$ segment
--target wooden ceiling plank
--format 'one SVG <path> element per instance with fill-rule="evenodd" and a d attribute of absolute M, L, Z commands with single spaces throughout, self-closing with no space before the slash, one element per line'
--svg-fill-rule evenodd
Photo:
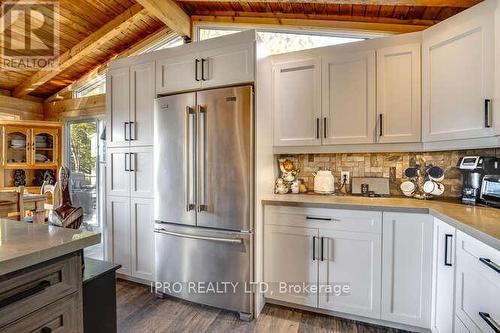
<path fill-rule="evenodd" d="M 176 32 L 181 36 L 191 37 L 191 24 L 189 15 L 173 0 L 137 0 L 143 7 L 147 9 L 149 13 L 155 16 L 168 26 L 170 28 Z"/>
<path fill-rule="evenodd" d="M 46 99 L 46 101 L 51 101 L 63 98 L 72 92 L 72 91 L 93 79 L 104 73 L 111 62 L 116 59 L 132 56 L 143 52 L 163 40 L 173 37 L 175 34 L 170 28 L 165 26 L 160 28 L 156 32 L 141 40 L 122 52 L 113 56 L 105 62 L 93 68 L 77 80 L 72 82 L 61 90 Z"/>
<path fill-rule="evenodd" d="M 41 70 L 37 72 L 27 80 L 16 87 L 13 92 L 13 96 L 18 97 L 27 95 L 41 85 L 47 82 L 69 67 L 90 54 L 98 47 L 121 32 L 122 30 L 127 28 L 134 20 L 146 14 L 146 10 L 140 5 L 136 4 L 109 22 L 63 54 L 59 58 L 59 66 L 52 70 Z"/>
<path fill-rule="evenodd" d="M 427 6 L 450 7 L 455 7 L 468 8 L 482 1 L 480 0 L 298 0 L 294 1 L 286 0 L 246 0 L 246 2 L 255 2 L 266 3 L 270 2 L 285 3 L 295 2 L 306 3 L 340 4 L 357 5 L 396 5 L 419 6 Z M 181 2 L 230 2 L 235 0 L 177 0 Z"/>

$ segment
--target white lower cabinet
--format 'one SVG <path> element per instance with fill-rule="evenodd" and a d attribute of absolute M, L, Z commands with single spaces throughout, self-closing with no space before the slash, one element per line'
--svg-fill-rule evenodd
<path fill-rule="evenodd" d="M 125 275 L 142 279 L 152 281 L 154 277 L 154 238 L 153 199 L 143 198 L 112 196 L 107 196 L 107 202 L 105 256 L 107 260 L 122 266 L 118 272 Z"/>
<path fill-rule="evenodd" d="M 281 282 L 286 282 L 290 285 L 299 285 L 316 286 L 319 291 L 310 293 L 292 292 L 281 293 L 271 290 L 266 293 L 266 298 L 307 306 L 380 319 L 381 241 L 381 213 L 377 212 L 308 208 L 268 206 L 265 210 L 264 279 L 272 287 Z"/>
<path fill-rule="evenodd" d="M 321 229 L 320 234 L 319 286 L 331 286 L 338 288 L 348 286 L 350 291 L 346 293 L 337 293 L 336 289 L 334 293 L 319 293 L 319 308 L 359 315 L 374 318 L 380 318 L 380 305 L 381 259 L 381 234 L 349 232 Z"/>
<path fill-rule="evenodd" d="M 381 309 L 381 319 L 419 327 L 430 328 L 431 304 L 432 243 L 433 225 L 432 216 L 425 214 L 397 213 L 383 213 L 383 220 L 382 296 Z"/>
<path fill-rule="evenodd" d="M 456 314 L 469 332 L 500 332 L 500 252 L 465 234 L 457 230 L 457 249 L 456 256 L 457 266 L 456 277 L 455 308 Z"/>
<path fill-rule="evenodd" d="M 287 284 L 290 288 L 294 284 L 298 284 L 317 285 L 318 277 L 318 262 L 316 258 L 317 251 L 318 229 L 312 228 L 297 227 L 273 225 L 266 225 L 265 230 L 265 250 L 266 254 L 265 263 L 265 280 L 269 285 L 269 290 L 266 297 L 282 301 L 315 307 L 317 306 L 317 293 L 312 293 L 292 292 L 280 291 L 280 283 Z"/>
<path fill-rule="evenodd" d="M 431 328 L 433 332 L 446 333 L 453 332 L 454 318 L 454 301 L 455 279 L 455 242 L 456 238 L 455 233 L 455 228 L 446 223 L 435 218 L 434 221 L 434 242 L 433 246 L 434 250 L 433 263 L 432 300 Z"/>
<path fill-rule="evenodd" d="M 130 255 L 131 250 L 130 241 L 130 197 L 116 197 L 108 196 L 106 209 L 107 213 L 106 220 L 105 256 L 107 260 L 122 266 L 118 271 L 118 273 L 129 275 L 131 274 Z"/>
<path fill-rule="evenodd" d="M 452 332 L 459 333 L 470 333 L 470 332 L 460 319 L 459 320 L 458 316 L 455 316 L 455 318 L 454 331 Z"/>

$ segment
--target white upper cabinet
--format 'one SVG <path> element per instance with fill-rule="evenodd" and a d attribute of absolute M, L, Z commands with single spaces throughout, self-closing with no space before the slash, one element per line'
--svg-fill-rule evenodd
<path fill-rule="evenodd" d="M 201 58 L 199 53 L 188 53 L 176 56 L 163 58 L 156 62 L 157 69 L 156 72 L 156 90 L 157 94 L 164 94 L 172 92 L 179 92 L 189 90 L 201 89 Z"/>
<path fill-rule="evenodd" d="M 130 67 L 130 141 L 130 145 L 135 146 L 145 146 L 153 144 L 153 129 L 155 86 L 155 62 L 149 62 L 144 64 L 134 65 Z"/>
<path fill-rule="evenodd" d="M 494 135 L 492 102 L 494 91 L 494 50 L 495 46 L 494 27 L 494 9 L 497 1 L 485 1 L 424 31 L 423 36 L 422 56 L 423 80 L 422 98 L 423 102 L 422 113 L 423 141 L 435 141 L 484 137 Z"/>
<path fill-rule="evenodd" d="M 201 55 L 202 74 L 201 78 L 202 82 L 202 87 L 213 87 L 248 82 L 253 82 L 254 78 L 255 54 L 255 43 L 246 43 L 217 48 L 203 52 Z"/>
<path fill-rule="evenodd" d="M 431 216 L 426 214 L 388 213 L 383 213 L 382 277 L 381 319 L 419 327 L 430 328 L 431 315 L 432 269 L 433 221 Z"/>
<path fill-rule="evenodd" d="M 322 139 L 324 144 L 340 144 L 373 143 L 376 111 L 376 78 L 375 51 L 357 52 L 340 52 L 330 51 L 330 55 L 323 57 L 322 64 L 322 98 L 323 128 Z"/>
<path fill-rule="evenodd" d="M 273 90 L 274 140 L 274 146 L 302 146 L 317 145 L 321 144 L 320 134 L 321 130 L 321 126 L 320 122 L 321 116 L 321 75 L 320 68 L 321 64 L 319 59 L 308 59 L 278 62 L 273 65 Z"/>
<path fill-rule="evenodd" d="M 420 43 L 415 43 L 385 48 L 377 50 L 377 142 L 384 143 L 395 143 L 420 142 L 421 136 L 421 94 Z"/>
<path fill-rule="evenodd" d="M 106 79 L 107 90 L 106 101 L 108 111 L 107 142 L 107 147 L 128 146 L 130 105 L 129 96 L 130 88 L 129 84 L 130 78 L 129 67 L 124 68 L 114 69 L 108 71 Z"/>
<path fill-rule="evenodd" d="M 339 294 L 324 292 L 319 294 L 319 308 L 380 319 L 380 302 L 381 264 L 381 235 L 377 234 L 320 229 L 319 272 L 319 286 L 334 286 L 348 283 L 350 290 L 345 293 Z"/>

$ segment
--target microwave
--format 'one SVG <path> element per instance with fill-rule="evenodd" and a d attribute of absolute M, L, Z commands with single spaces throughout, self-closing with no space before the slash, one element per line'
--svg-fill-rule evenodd
<path fill-rule="evenodd" d="M 488 205 L 494 206 L 500 208 L 500 175 L 487 175 L 483 177 L 480 195 L 481 200 Z"/>

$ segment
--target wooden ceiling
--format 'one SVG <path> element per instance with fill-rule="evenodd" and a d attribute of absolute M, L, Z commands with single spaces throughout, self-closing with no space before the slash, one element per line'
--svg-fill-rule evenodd
<path fill-rule="evenodd" d="M 94 71 L 104 63 L 133 47 L 154 34 L 169 34 L 174 31 L 180 34 L 189 36 L 191 32 L 192 22 L 246 23 L 247 25 L 255 23 L 269 24 L 306 25 L 310 22 L 316 22 L 316 26 L 333 28 L 337 22 L 343 22 L 342 28 L 351 23 L 381 24 L 380 29 L 392 32 L 402 32 L 420 30 L 447 18 L 481 1 L 477 0 L 298 0 L 291 1 L 277 0 L 256 0 L 238 1 L 190 0 L 186 1 L 162 0 L 59 0 L 60 16 L 59 24 L 60 46 L 60 68 L 56 71 L 35 71 L 31 70 L 15 71 L 0 70 L 0 89 L 11 91 L 12 95 L 19 97 L 28 95 L 44 98 L 51 96 L 88 73 Z"/>

